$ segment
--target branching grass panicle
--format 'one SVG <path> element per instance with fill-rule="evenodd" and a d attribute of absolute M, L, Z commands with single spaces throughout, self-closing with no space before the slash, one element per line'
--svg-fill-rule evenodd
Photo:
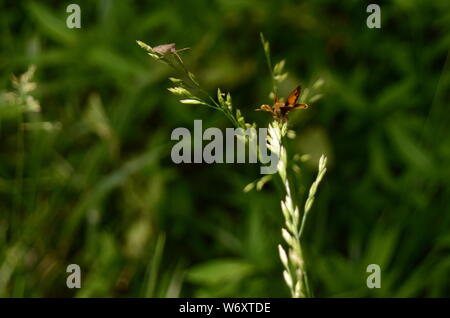
<path fill-rule="evenodd" d="M 284 72 L 285 59 L 272 66 L 269 43 L 261 33 L 261 41 L 263 46 L 267 64 L 271 75 L 272 87 L 269 97 L 274 101 L 274 106 L 263 105 L 260 110 L 267 110 L 273 112 L 274 120 L 268 125 L 267 146 L 278 158 L 277 172 L 281 179 L 285 192 L 284 197 L 281 201 L 281 208 L 284 219 L 284 226 L 281 230 L 281 234 L 287 246 L 278 245 L 280 259 L 284 267 L 283 276 L 292 297 L 311 297 L 312 293 L 308 280 L 306 265 L 302 248 L 301 239 L 308 215 L 312 207 L 318 187 L 326 171 L 327 159 L 323 154 L 319 162 L 319 170 L 316 179 L 310 188 L 308 197 L 302 210 L 296 205 L 294 196 L 295 192 L 292 188 L 288 178 L 290 161 L 285 144 L 285 140 L 288 134 L 288 121 L 287 114 L 291 109 L 306 108 L 307 104 L 296 104 L 300 94 L 300 86 L 283 102 L 278 99 L 278 85 L 287 78 L 288 73 Z M 147 51 L 149 56 L 172 67 L 180 77 L 169 79 L 176 86 L 169 88 L 170 92 L 180 97 L 180 102 L 186 104 L 196 104 L 203 105 L 223 113 L 236 128 L 243 128 L 256 127 L 256 124 L 246 122 L 240 110 L 234 107 L 230 93 L 224 93 L 217 88 L 217 95 L 215 99 L 203 89 L 193 74 L 187 69 L 174 44 L 152 47 L 138 40 L 138 45 Z M 311 90 L 305 89 L 303 92 L 302 101 L 312 103 L 321 98 L 320 94 L 314 93 L 323 85 L 324 80 L 320 79 L 313 84 Z M 272 175 L 267 175 L 245 186 L 244 193 L 254 188 L 261 190 L 265 183 L 271 179 Z M 162 47 L 171 49 L 158 49 Z"/>

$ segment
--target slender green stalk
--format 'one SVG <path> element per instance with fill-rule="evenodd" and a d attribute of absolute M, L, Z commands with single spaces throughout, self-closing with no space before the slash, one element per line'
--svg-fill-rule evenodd
<path fill-rule="evenodd" d="M 196 79 L 193 73 L 188 70 L 183 61 L 179 58 L 177 54 L 170 53 L 160 53 L 156 51 L 151 47 L 143 42 L 137 40 L 137 44 L 142 48 L 146 50 L 151 57 L 170 66 L 179 74 L 180 78 L 171 78 L 171 81 L 178 86 L 169 89 L 173 94 L 186 98 L 179 101 L 185 104 L 200 104 L 221 112 L 222 112 L 235 127 L 245 128 L 251 126 L 250 124 L 246 124 L 244 119 L 241 114 L 240 110 L 233 107 L 230 94 L 227 94 L 224 99 L 224 95 L 218 88 L 217 99 L 215 99 L 203 89 Z"/>
<path fill-rule="evenodd" d="M 266 41 L 264 36 L 263 33 L 260 33 L 260 38 L 264 49 L 266 60 L 267 65 L 271 76 L 272 84 L 272 92 L 273 94 L 277 94 L 277 84 L 275 78 L 274 70 L 273 70 L 271 61 L 270 52 L 270 43 L 267 41 Z"/>
<path fill-rule="evenodd" d="M 319 172 L 315 181 L 310 188 L 309 195 L 306 201 L 303 214 L 301 213 L 299 207 L 295 204 L 296 200 L 292 195 L 293 192 L 288 177 L 288 156 L 284 141 L 287 134 L 287 123 L 274 120 L 269 126 L 269 132 L 267 141 L 269 149 L 279 157 L 277 171 L 282 181 L 285 192 L 285 198 L 281 202 L 281 206 L 285 223 L 281 231 L 283 238 L 288 246 L 288 253 L 281 244 L 278 247 L 280 259 L 284 267 L 283 276 L 286 283 L 290 290 L 292 297 L 311 297 L 312 293 L 309 285 L 302 246 L 300 239 L 304 229 L 307 217 L 314 201 L 318 186 L 326 171 L 326 157 L 322 155 L 319 164 Z M 278 90 L 276 86 L 287 77 L 287 73 L 283 73 L 285 61 L 278 62 L 273 69 L 270 56 L 270 46 L 261 33 L 261 40 L 272 79 L 272 87 L 271 97 L 275 98 Z M 323 80 L 319 79 L 312 87 L 315 91 L 323 84 Z M 319 99 L 321 95 L 317 94 L 310 98 L 311 102 Z M 308 97 L 309 91 L 308 89 L 303 97 L 303 101 Z"/>

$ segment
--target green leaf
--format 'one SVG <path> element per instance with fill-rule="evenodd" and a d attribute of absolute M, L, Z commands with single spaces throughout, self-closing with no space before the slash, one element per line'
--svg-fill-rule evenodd
<path fill-rule="evenodd" d="M 53 12 L 49 11 L 46 7 L 39 4 L 34 1 L 33 2 L 29 2 L 28 7 L 32 16 L 34 17 L 37 23 L 47 35 L 51 37 L 55 40 L 62 43 L 72 45 L 76 43 L 77 39 L 77 32 L 71 29 L 67 28 L 65 21 L 66 16 L 64 10 L 60 17 L 56 16 Z"/>
<path fill-rule="evenodd" d="M 402 125 L 397 121 L 388 124 L 388 130 L 390 134 L 393 143 L 395 147 L 398 151 L 400 156 L 403 157 L 404 161 L 414 167 L 422 171 L 429 171 L 433 170 L 433 164 L 431 159 L 425 151 L 418 145 L 417 141 L 413 140 L 406 128 L 402 127 Z"/>
<path fill-rule="evenodd" d="M 230 282 L 240 280 L 247 276 L 253 272 L 253 266 L 247 262 L 237 259 L 225 259 L 218 259 L 197 265 L 193 266 L 187 273 L 187 280 L 194 283 L 203 284 L 216 284 Z"/>

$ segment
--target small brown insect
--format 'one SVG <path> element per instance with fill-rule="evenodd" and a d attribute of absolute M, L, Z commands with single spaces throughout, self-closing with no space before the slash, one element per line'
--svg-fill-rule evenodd
<path fill-rule="evenodd" d="M 275 102 L 273 106 L 268 105 L 264 104 L 259 107 L 256 111 L 267 111 L 272 113 L 274 119 L 281 121 L 286 121 L 288 117 L 288 113 L 293 110 L 298 109 L 304 109 L 308 107 L 308 105 L 303 103 L 297 104 L 297 101 L 301 93 L 301 87 L 297 86 L 295 90 L 291 92 L 286 101 L 287 102 L 279 102 L 278 96 L 275 97 Z"/>
<path fill-rule="evenodd" d="M 171 43 L 169 44 L 163 44 L 152 48 L 152 50 L 159 54 L 163 55 L 168 54 L 172 54 L 176 55 L 178 59 L 182 62 L 181 58 L 178 54 L 178 52 L 190 49 L 191 48 L 185 48 L 178 50 L 176 49 L 176 45 L 175 43 Z"/>

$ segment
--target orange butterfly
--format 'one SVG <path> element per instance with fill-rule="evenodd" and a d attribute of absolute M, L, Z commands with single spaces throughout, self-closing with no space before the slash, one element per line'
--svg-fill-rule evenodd
<path fill-rule="evenodd" d="M 297 109 L 304 109 L 308 107 L 308 105 L 303 103 L 297 104 L 297 101 L 301 93 L 301 87 L 297 86 L 295 90 L 291 92 L 287 99 L 286 103 L 279 102 L 278 96 L 275 97 L 275 104 L 272 106 L 264 104 L 259 107 L 256 111 L 267 111 L 272 113 L 274 119 L 281 121 L 286 121 L 288 117 L 287 116 L 290 111 Z"/>

